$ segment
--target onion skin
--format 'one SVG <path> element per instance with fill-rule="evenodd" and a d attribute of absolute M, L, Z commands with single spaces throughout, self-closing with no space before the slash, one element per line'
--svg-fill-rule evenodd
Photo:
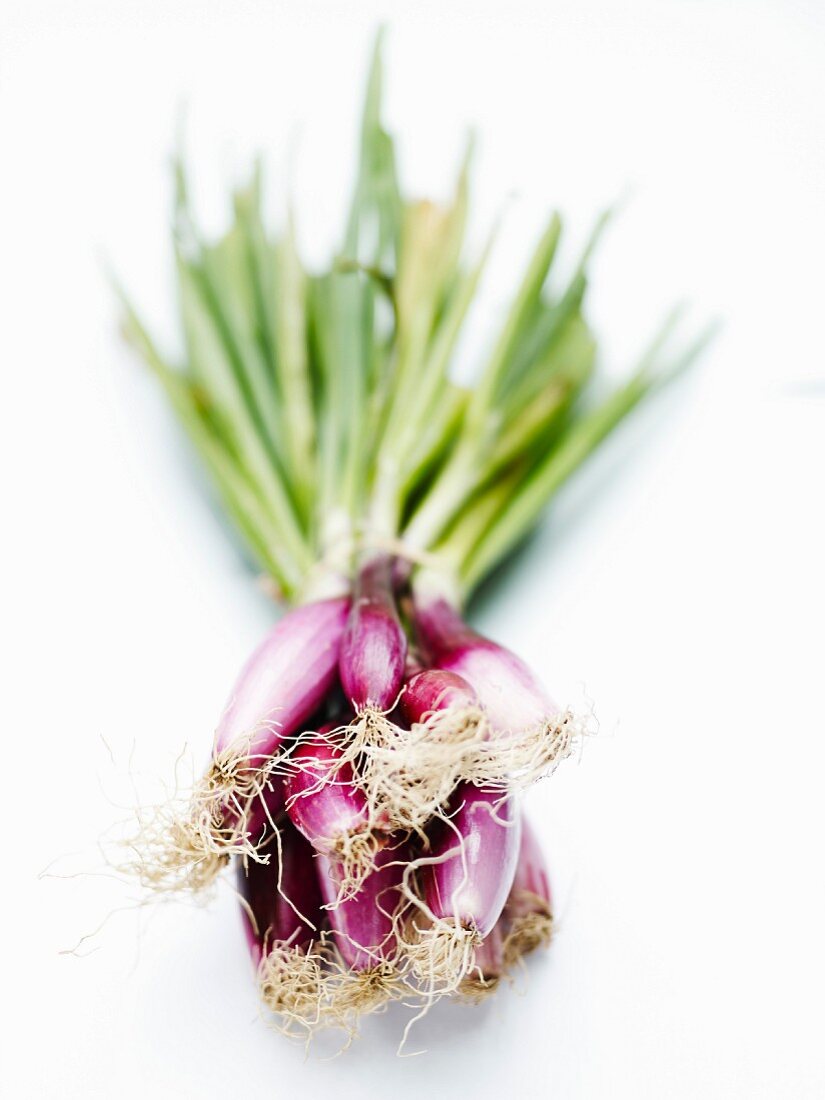
<path fill-rule="evenodd" d="M 413 675 L 408 681 L 400 701 L 401 712 L 410 723 L 422 722 L 435 713 L 455 707 L 465 708 L 478 705 L 478 697 L 468 682 L 457 673 L 442 669 L 427 669 Z"/>
<path fill-rule="evenodd" d="M 517 866 L 510 894 L 506 905 L 508 917 L 524 916 L 536 912 L 549 916 L 552 910 L 552 893 L 544 857 L 535 834 L 526 817 L 522 816 L 522 833 Z"/>
<path fill-rule="evenodd" d="M 526 955 L 550 944 L 553 932 L 552 898 L 550 884 L 543 856 L 534 833 L 527 822 L 523 819 L 522 838 L 517 869 L 512 888 L 506 904 L 504 917 L 507 929 L 504 945 L 504 961 L 507 968 L 519 965 Z"/>
<path fill-rule="evenodd" d="M 369 823 L 367 801 L 362 791 L 354 785 L 352 767 L 348 764 L 339 764 L 343 753 L 335 745 L 320 737 L 300 745 L 290 758 L 297 767 L 287 775 L 284 781 L 287 813 L 292 822 L 318 852 L 334 855 L 339 839 L 365 830 Z"/>
<path fill-rule="evenodd" d="M 431 865 L 425 879 L 425 902 L 436 918 L 456 921 L 461 927 L 475 931 L 482 940 L 489 935 L 501 915 L 515 876 L 520 846 L 521 820 L 513 796 L 502 799 L 501 792 L 485 791 L 465 782 L 457 789 L 451 804 L 450 823 L 444 825 L 432 848 L 432 855 L 447 857 Z"/>
<path fill-rule="evenodd" d="M 288 943 L 291 947 L 307 945 L 316 937 L 316 932 L 300 918 L 284 896 L 288 897 L 298 911 L 319 928 L 323 917 L 321 893 L 313 864 L 314 856 L 312 848 L 300 833 L 287 825 L 281 832 L 281 856 L 279 865 L 278 846 L 273 843 L 269 850 L 270 862 L 265 864 L 254 861 L 238 864 L 237 881 L 239 891 L 254 915 L 254 925 L 246 908 L 242 907 L 243 926 L 253 963 L 258 967 L 264 954 L 274 943 Z"/>
<path fill-rule="evenodd" d="M 520 732 L 543 724 L 560 716 L 561 711 L 525 663 L 511 651 L 473 631 L 446 598 L 437 596 L 430 599 L 416 599 L 415 611 L 418 636 L 432 664 L 461 676 L 475 692 L 493 728 L 499 733 Z"/>
<path fill-rule="evenodd" d="M 392 558 L 382 553 L 372 555 L 361 567 L 341 646 L 340 677 L 345 693 L 358 712 L 369 706 L 384 712 L 393 707 L 402 687 L 407 653 L 407 638 L 398 616 L 392 587 Z"/>
<path fill-rule="evenodd" d="M 485 983 L 492 989 L 500 979 L 505 970 L 504 957 L 504 936 L 500 919 L 483 941 L 474 949 L 473 964 L 470 977 Z"/>
<path fill-rule="evenodd" d="M 360 972 L 374 969 L 383 961 L 393 959 L 397 945 L 392 917 L 401 899 L 399 888 L 402 882 L 407 853 L 405 848 L 383 848 L 376 854 L 374 870 L 365 878 L 356 894 L 340 900 L 340 872 L 338 863 L 322 855 L 317 858 L 316 865 L 322 897 L 329 908 L 327 914 L 330 926 L 336 933 L 334 940 L 344 962 L 353 971 Z"/>
<path fill-rule="evenodd" d="M 306 604 L 287 613 L 270 631 L 248 660 L 239 676 L 216 732 L 214 749 L 216 757 L 234 750 L 242 751 L 251 760 L 268 758 L 317 710 L 336 681 L 341 640 L 349 608 L 348 599 L 338 598 Z"/>

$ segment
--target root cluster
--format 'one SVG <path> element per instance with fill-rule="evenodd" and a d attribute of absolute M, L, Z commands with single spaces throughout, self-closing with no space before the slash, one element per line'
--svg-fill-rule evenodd
<path fill-rule="evenodd" d="M 464 706 L 437 712 L 405 729 L 385 713 L 367 708 L 348 726 L 309 738 L 327 737 L 341 750 L 330 773 L 318 778 L 318 788 L 328 783 L 351 783 L 362 790 L 367 808 L 363 827 L 335 838 L 326 854 L 336 868 L 337 897 L 321 908 L 321 924 L 311 943 L 263 943 L 256 975 L 262 1009 L 271 1025 L 287 1036 L 309 1043 L 320 1030 L 340 1030 L 347 1045 L 357 1034 L 360 1020 L 397 1000 L 418 1011 L 417 1019 L 445 996 L 477 1002 L 489 996 L 526 955 L 549 942 L 553 928 L 550 910 L 537 898 L 523 899 L 502 917 L 501 972 L 487 973 L 476 957 L 483 940 L 477 930 L 452 919 L 437 919 L 420 899 L 417 867 L 432 861 L 399 854 L 406 866 L 388 940 L 355 967 L 347 964 L 331 912 L 356 898 L 366 878 L 375 870 L 378 853 L 389 845 L 427 851 L 434 820 L 448 821 L 448 801 L 460 782 L 500 791 L 503 798 L 549 774 L 571 752 L 584 727 L 569 711 L 535 728 L 506 735 L 495 734 L 480 707 Z M 127 841 L 128 858 L 118 865 L 154 894 L 203 895 L 233 858 L 265 865 L 280 858 L 280 844 L 269 843 L 281 828 L 251 809 L 270 787 L 299 765 L 286 753 L 259 766 L 238 751 L 217 757 L 186 797 L 139 811 L 137 832 Z"/>
<path fill-rule="evenodd" d="M 433 817 L 440 815 L 452 792 L 460 782 L 471 782 L 477 786 L 511 792 L 521 790 L 553 772 L 560 762 L 571 754 L 577 741 L 586 733 L 586 723 L 568 710 L 538 726 L 505 735 L 495 734 L 480 707 L 466 706 L 438 711 L 407 729 L 393 722 L 387 714 L 373 709 L 364 710 L 351 725 L 328 734 L 344 751 L 338 767 L 351 769 L 356 783 L 366 797 L 371 828 L 412 832 L 421 836 Z"/>
<path fill-rule="evenodd" d="M 193 787 L 189 794 L 155 806 L 137 808 L 137 828 L 122 844 L 127 857 L 112 860 L 117 870 L 138 880 L 142 887 L 154 894 L 176 894 L 203 895 L 234 856 L 268 863 L 269 856 L 261 853 L 264 837 L 251 835 L 246 824 L 251 803 L 265 793 L 269 770 L 251 765 L 245 754 L 226 753 L 214 758 L 209 770 Z"/>

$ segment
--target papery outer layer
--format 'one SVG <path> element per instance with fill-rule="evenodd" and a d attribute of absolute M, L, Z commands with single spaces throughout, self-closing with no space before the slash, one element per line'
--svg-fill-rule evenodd
<path fill-rule="evenodd" d="M 501 792 L 485 791 L 465 782 L 455 792 L 448 812 L 449 822 L 444 822 L 430 852 L 433 857 L 446 856 L 443 860 L 428 867 L 424 875 L 426 904 L 436 917 L 456 921 L 463 927 L 476 930 L 482 939 L 489 935 L 501 915 L 515 875 L 520 845 L 521 819 L 513 796 L 502 799 Z"/>
<path fill-rule="evenodd" d="M 242 669 L 217 729 L 215 739 L 216 756 L 237 747 L 254 761 L 268 757 L 317 709 L 337 679 L 340 645 L 349 607 L 348 599 L 338 598 L 303 605 L 287 613 L 270 631 Z"/>

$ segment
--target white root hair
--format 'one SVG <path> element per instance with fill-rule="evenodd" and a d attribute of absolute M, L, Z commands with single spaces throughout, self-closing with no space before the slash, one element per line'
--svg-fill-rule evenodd
<path fill-rule="evenodd" d="M 329 1015 L 355 1037 L 361 1017 L 384 1010 L 391 1001 L 401 999 L 406 990 L 402 975 L 391 960 L 379 960 L 375 964 L 361 970 L 353 970 L 340 963 L 336 970 L 327 974 L 325 990 Z"/>
<path fill-rule="evenodd" d="M 516 899 L 517 908 L 521 910 L 508 918 L 508 930 L 504 940 L 503 951 L 505 968 L 509 970 L 521 964 L 524 957 L 540 948 L 546 948 L 550 944 L 554 931 L 554 919 L 549 905 L 546 900 L 530 891 L 520 891 Z M 504 912 L 511 906 L 512 900 Z"/>
<path fill-rule="evenodd" d="M 288 1037 L 310 1041 L 317 1030 L 331 1023 L 326 1002 L 324 966 L 325 960 L 324 954 L 313 947 L 277 943 L 270 946 L 261 959 L 257 973 L 257 982 L 262 1008 L 267 1011 L 269 1021 L 274 1028 Z"/>
<path fill-rule="evenodd" d="M 247 752 L 234 748 L 215 756 L 209 769 L 187 794 L 177 794 L 166 802 L 136 809 L 137 830 L 120 843 L 129 853 L 126 859 L 111 860 L 119 872 L 138 880 L 145 889 L 159 895 L 180 894 L 201 895 L 213 884 L 233 855 L 263 863 L 269 862 L 269 856 L 260 851 L 267 837 L 252 836 L 245 824 L 252 800 L 265 795 L 271 769 L 267 761 L 259 765 L 251 761 Z"/>
<path fill-rule="evenodd" d="M 529 729 L 503 734 L 493 732 L 481 708 L 474 706 L 457 706 L 434 712 L 407 730 L 393 722 L 386 712 L 366 707 L 350 726 L 339 728 L 328 735 L 343 751 L 336 768 L 351 767 L 355 783 L 362 789 L 367 799 L 369 830 L 414 832 L 423 837 L 425 827 L 434 816 L 439 816 L 458 783 L 467 781 L 480 787 L 511 792 L 521 790 L 553 772 L 560 762 L 572 753 L 577 742 L 588 732 L 587 722 L 569 710 Z"/>
<path fill-rule="evenodd" d="M 481 944 L 481 937 L 475 929 L 463 927 L 457 920 L 451 919 L 438 919 L 426 926 L 421 926 L 416 922 L 411 922 L 410 929 L 411 934 L 404 945 L 405 958 L 408 965 L 408 978 L 417 992 L 429 1003 L 457 993 L 472 972 L 475 948 Z"/>
<path fill-rule="evenodd" d="M 463 1000 L 474 1004 L 478 1004 L 485 1000 L 497 990 L 501 980 L 501 974 L 487 975 L 478 966 L 474 964 L 459 986 L 457 992 L 458 996 Z"/>

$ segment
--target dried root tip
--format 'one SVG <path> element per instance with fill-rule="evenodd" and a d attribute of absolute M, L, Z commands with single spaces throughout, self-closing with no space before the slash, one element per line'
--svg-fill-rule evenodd
<path fill-rule="evenodd" d="M 261 769 L 250 767 L 247 757 L 228 753 L 215 759 L 208 772 L 194 787 L 187 800 L 175 799 L 163 805 L 137 811 L 138 827 L 136 833 L 123 842 L 131 857 L 124 861 L 112 861 L 118 871 L 139 881 L 142 887 L 157 894 L 179 893 L 200 894 L 212 884 L 233 855 L 265 862 L 269 859 L 260 855 L 258 849 L 259 838 L 250 836 L 242 824 L 251 799 L 263 791 L 267 776 Z"/>
<path fill-rule="evenodd" d="M 385 846 L 388 837 L 374 829 L 366 829 L 353 833 L 348 833 L 338 837 L 329 853 L 329 858 L 336 863 L 336 882 L 338 886 L 338 895 L 335 902 L 326 908 L 334 908 L 355 896 L 366 878 L 375 869 L 377 853 Z"/>
<path fill-rule="evenodd" d="M 511 789 L 523 789 L 553 772 L 559 764 L 571 754 L 577 741 L 589 732 L 587 722 L 568 710 L 559 716 L 527 730 L 494 737 L 479 746 L 467 763 L 463 778 L 483 787 L 494 787 L 506 785 Z"/>
<path fill-rule="evenodd" d="M 484 976 L 479 970 L 475 970 L 466 976 L 459 986 L 457 992 L 462 999 L 476 1004 L 482 1002 L 498 988 L 501 979 L 499 975 Z"/>
<path fill-rule="evenodd" d="M 327 1009 L 331 1017 L 340 1023 L 344 1020 L 349 1028 L 356 1029 L 359 1017 L 381 1010 L 392 1000 L 398 999 L 404 995 L 406 988 L 396 968 L 390 962 L 381 962 L 373 967 L 357 971 L 347 970 L 341 967 L 339 973 L 327 976 Z"/>
<path fill-rule="evenodd" d="M 547 947 L 551 941 L 554 928 L 552 915 L 546 909 L 514 917 L 504 943 L 504 957 L 505 965 L 508 969 L 520 962 L 523 957 L 542 947 Z"/>
<path fill-rule="evenodd" d="M 134 862 L 124 869 L 137 876 L 142 887 L 154 893 L 181 893 L 202 894 L 210 888 L 231 859 L 229 853 L 211 848 L 212 840 L 205 838 L 197 826 L 182 819 L 170 820 L 157 835 L 147 838 L 146 834 L 132 842 L 138 854 Z"/>
<path fill-rule="evenodd" d="M 474 950 L 482 942 L 477 930 L 464 928 L 452 920 L 439 920 L 428 927 L 417 931 L 415 942 L 406 943 L 404 952 L 410 972 L 421 993 L 430 999 L 454 994 L 459 991 L 463 983 L 472 973 Z"/>
<path fill-rule="evenodd" d="M 322 956 L 301 946 L 275 944 L 260 961 L 257 978 L 262 1006 L 272 1014 L 274 1027 L 287 1036 L 306 1039 L 311 1038 L 315 1031 L 329 1023 Z"/>
<path fill-rule="evenodd" d="M 474 951 L 471 969 L 460 985 L 458 992 L 462 999 L 478 1003 L 493 993 L 499 984 L 504 968 L 503 940 L 501 924 L 497 923 L 487 937 Z"/>

